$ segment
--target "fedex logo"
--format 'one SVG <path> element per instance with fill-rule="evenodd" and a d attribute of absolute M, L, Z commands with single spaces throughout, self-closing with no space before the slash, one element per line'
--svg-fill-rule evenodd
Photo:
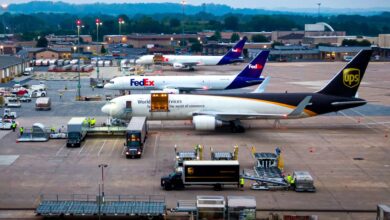
<path fill-rule="evenodd" d="M 232 52 L 239 53 L 241 53 L 241 49 L 239 48 L 235 48 L 237 49 L 232 49 Z"/>
<path fill-rule="evenodd" d="M 136 81 L 135 79 L 131 79 L 130 82 L 130 86 L 154 86 L 155 84 L 153 80 L 150 80 L 146 78 L 142 79 L 144 80 Z"/>
<path fill-rule="evenodd" d="M 250 69 L 255 69 L 260 70 L 264 67 L 260 64 L 257 64 L 253 65 L 249 64 L 248 67 Z"/>

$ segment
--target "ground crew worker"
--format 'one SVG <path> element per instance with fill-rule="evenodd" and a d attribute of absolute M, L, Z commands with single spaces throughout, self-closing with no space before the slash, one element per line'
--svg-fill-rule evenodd
<path fill-rule="evenodd" d="M 291 185 L 292 179 L 293 179 L 291 175 L 289 173 L 286 178 L 287 183 Z"/>
<path fill-rule="evenodd" d="M 56 133 L 55 132 L 55 128 L 54 127 L 50 127 L 52 128 L 50 129 L 52 134 Z"/>
<path fill-rule="evenodd" d="M 95 126 L 96 121 L 93 117 L 90 122 L 90 126 L 93 127 Z"/>
<path fill-rule="evenodd" d="M 243 189 L 245 182 L 244 178 L 242 177 L 241 176 L 239 182 L 241 190 L 243 190 Z"/>
<path fill-rule="evenodd" d="M 291 178 L 290 187 L 293 189 L 295 189 L 295 179 L 293 178 Z"/>
<path fill-rule="evenodd" d="M 15 132 L 17 125 L 15 122 L 16 121 L 12 121 L 11 127 L 13 131 L 14 132 Z"/>
<path fill-rule="evenodd" d="M 87 121 L 89 128 L 91 125 L 91 120 L 88 116 Z"/>
<path fill-rule="evenodd" d="M 24 128 L 22 127 L 21 126 L 19 130 L 20 132 L 20 136 L 22 136 L 24 131 Z"/>

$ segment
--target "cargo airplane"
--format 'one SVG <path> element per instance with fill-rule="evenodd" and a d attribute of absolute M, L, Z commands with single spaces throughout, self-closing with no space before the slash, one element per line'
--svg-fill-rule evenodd
<path fill-rule="evenodd" d="M 196 66 L 224 65 L 239 62 L 245 61 L 241 57 L 242 51 L 247 40 L 247 37 L 243 37 L 240 41 L 237 42 L 235 46 L 228 51 L 224 56 L 215 56 L 193 55 L 163 55 L 159 57 L 155 55 L 145 55 L 136 60 L 136 64 L 141 65 L 151 65 L 155 63 L 157 58 L 159 62 L 173 66 L 174 69 L 192 69 Z"/>
<path fill-rule="evenodd" d="M 189 92 L 195 90 L 221 90 L 236 89 L 260 84 L 265 79 L 260 77 L 263 70 L 269 54 L 269 51 L 261 51 L 238 75 L 208 75 L 206 76 L 202 75 L 180 76 L 122 76 L 111 79 L 104 87 L 105 89 L 122 90 L 162 90 L 171 93 Z"/>
<path fill-rule="evenodd" d="M 145 116 L 150 120 L 192 120 L 194 127 L 198 130 L 214 130 L 217 126 L 230 125 L 233 132 L 243 132 L 244 129 L 239 120 L 264 119 L 293 119 L 309 117 L 342 110 L 359 106 L 366 104 L 366 100 L 356 97 L 357 91 L 366 69 L 372 54 L 372 50 L 362 50 L 320 90 L 314 93 L 252 93 L 230 94 L 176 94 L 158 93 L 129 95 L 116 98 L 112 100 L 107 104 L 103 106 L 101 110 L 105 113 L 117 118 L 129 118 L 132 116 Z"/>

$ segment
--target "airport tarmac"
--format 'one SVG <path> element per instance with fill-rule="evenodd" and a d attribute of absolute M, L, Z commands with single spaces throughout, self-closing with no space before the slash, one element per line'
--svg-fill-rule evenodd
<path fill-rule="evenodd" d="M 285 211 L 289 213 L 298 213 L 303 212 L 322 216 L 326 219 L 373 219 L 375 215 L 376 205 L 381 203 L 390 204 L 390 82 L 388 71 L 390 63 L 370 63 L 359 91 L 359 97 L 372 101 L 368 105 L 353 109 L 312 118 L 282 121 L 280 128 L 273 128 L 274 120 L 263 120 L 243 122 L 247 129 L 245 134 L 233 134 L 223 130 L 211 132 L 194 131 L 189 121 L 180 121 L 150 122 L 151 131 L 146 143 L 145 151 L 141 159 L 129 160 L 125 159 L 123 148 L 124 137 L 88 137 L 80 148 L 70 149 L 65 146 L 66 140 L 53 140 L 43 143 L 16 143 L 17 132 L 0 131 L 0 208 L 33 208 L 37 206 L 39 194 L 97 194 L 101 175 L 97 165 L 101 163 L 109 164 L 105 171 L 105 195 L 127 195 L 152 194 L 165 195 L 168 208 L 176 207 L 176 200 L 195 199 L 195 195 L 252 195 L 256 197 L 258 209 L 265 210 L 260 214 L 267 214 L 271 210 Z M 254 191 L 250 189 L 250 181 L 246 181 L 244 192 L 230 187 L 222 191 L 214 191 L 209 187 L 191 187 L 181 191 L 165 191 L 160 188 L 160 177 L 172 172 L 174 163 L 174 144 L 181 150 L 192 150 L 197 143 L 205 146 L 204 157 L 210 159 L 210 146 L 216 151 L 232 151 L 234 145 L 239 145 L 239 160 L 242 168 L 249 169 L 254 165 L 250 150 L 253 145 L 261 152 L 273 152 L 276 147 L 282 148 L 284 155 L 286 173 L 295 170 L 308 170 L 314 178 L 317 189 L 317 193 L 299 193 L 287 191 Z M 75 102 L 77 81 L 47 81 L 49 88 L 49 96 L 53 99 L 51 111 L 35 111 L 33 103 L 23 103 L 22 108 L 16 110 L 21 117 L 16 121 L 27 128 L 35 122 L 41 122 L 48 126 L 62 127 L 73 116 L 92 116 L 97 118 L 99 122 L 103 122 L 108 118 L 99 111 L 106 101 L 90 102 Z M 324 85 L 345 63 L 340 62 L 330 63 L 267 63 L 264 74 L 272 77 L 267 92 L 312 92 Z M 199 67 L 197 71 L 189 72 L 182 71 L 174 72 L 167 66 L 161 74 L 173 75 L 206 74 L 233 74 L 242 70 L 243 64 L 238 65 L 215 67 Z M 89 78 L 82 78 L 82 95 L 105 94 L 112 94 L 115 92 L 88 88 Z M 61 100 L 58 93 L 66 84 L 68 88 Z M 111 71 L 112 77 L 120 73 Z M 248 92 L 252 88 L 241 90 Z"/>

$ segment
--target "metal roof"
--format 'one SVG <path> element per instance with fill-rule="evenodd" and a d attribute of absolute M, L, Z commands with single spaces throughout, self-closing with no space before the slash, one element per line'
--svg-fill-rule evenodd
<path fill-rule="evenodd" d="M 17 57 L 11 56 L 7 56 L 3 55 L 5 56 L 0 56 L 0 69 L 5 69 L 11 66 L 17 65 L 23 63 L 23 59 Z"/>
<path fill-rule="evenodd" d="M 372 48 L 370 47 L 362 47 L 358 46 L 344 47 L 339 47 L 323 46 L 319 46 L 318 49 L 319 51 L 324 52 L 330 52 L 341 53 L 346 52 L 344 53 L 354 52 L 358 52 L 362 50 L 368 50 Z"/>

